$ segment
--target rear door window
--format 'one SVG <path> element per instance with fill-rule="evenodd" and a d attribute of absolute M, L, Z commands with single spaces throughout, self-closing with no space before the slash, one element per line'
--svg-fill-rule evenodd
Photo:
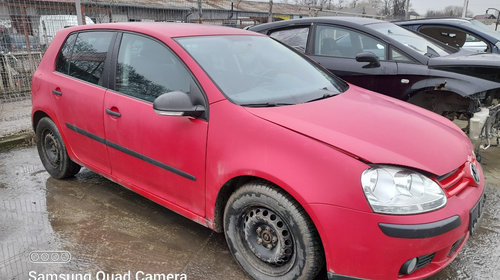
<path fill-rule="evenodd" d="M 113 36 L 113 32 L 100 32 L 82 32 L 77 34 L 76 40 L 73 44 L 72 34 L 68 39 L 60 52 L 56 66 L 56 71 L 64 73 L 76 78 L 95 84 L 99 84 L 102 77 L 105 62 Z"/>

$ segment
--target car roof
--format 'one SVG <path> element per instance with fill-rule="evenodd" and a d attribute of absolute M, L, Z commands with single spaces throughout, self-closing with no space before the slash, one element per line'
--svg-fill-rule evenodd
<path fill-rule="evenodd" d="M 384 21 L 372 18 L 357 17 L 337 16 L 331 16 L 329 17 L 319 17 L 315 18 L 314 17 L 315 21 L 321 22 L 322 21 L 333 22 L 354 23 L 360 25 L 364 25 L 382 22 L 384 22 Z"/>
<path fill-rule="evenodd" d="M 203 36 L 214 35 L 253 35 L 260 36 L 253 32 L 235 28 L 225 27 L 219 26 L 198 24 L 182 23 L 156 22 L 129 22 L 127 23 L 111 23 L 103 24 L 85 25 L 67 28 L 69 32 L 88 30 L 94 30 L 105 29 L 130 31 L 148 34 L 156 34 L 172 38 L 175 37 Z"/>
<path fill-rule="evenodd" d="M 422 19 L 418 19 L 402 21 L 394 21 L 393 23 L 400 25 L 409 25 L 423 23 L 421 24 L 432 23 L 447 23 L 464 24 L 468 24 L 473 19 L 467 18 L 424 18 Z"/>
<path fill-rule="evenodd" d="M 307 18 L 288 20 L 262 24 L 251 27 L 250 30 L 256 31 L 260 31 L 264 30 L 278 27 L 283 26 L 288 26 L 304 24 L 313 23 L 327 23 L 340 24 L 346 26 L 359 26 L 372 24 L 376 23 L 387 22 L 381 20 L 370 18 L 357 17 L 335 16 L 331 16 L 327 17 L 321 17 Z"/>

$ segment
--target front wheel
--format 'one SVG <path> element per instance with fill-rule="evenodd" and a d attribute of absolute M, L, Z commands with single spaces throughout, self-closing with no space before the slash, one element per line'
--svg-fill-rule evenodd
<path fill-rule="evenodd" d="M 319 272 L 324 264 L 324 258 L 323 249 L 317 231 L 302 207 L 288 195 L 267 183 L 257 181 L 245 185 L 236 191 L 229 199 L 224 212 L 224 227 L 226 239 L 230 250 L 237 261 L 248 274 L 255 279 L 313 279 Z"/>
<path fill-rule="evenodd" d="M 66 148 L 57 127 L 52 120 L 47 117 L 43 117 L 38 123 L 36 129 L 36 140 L 38 152 L 41 160 L 48 173 L 54 178 L 61 179 L 73 176 L 78 173 L 81 167 L 70 159 L 67 153 Z"/>

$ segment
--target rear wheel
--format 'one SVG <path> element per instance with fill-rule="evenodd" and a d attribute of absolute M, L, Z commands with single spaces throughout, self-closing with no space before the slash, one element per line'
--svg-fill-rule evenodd
<path fill-rule="evenodd" d="M 81 167 L 70 159 L 68 155 L 62 138 L 56 126 L 52 120 L 47 117 L 43 117 L 39 122 L 36 129 L 36 140 L 38 152 L 43 165 L 49 174 L 53 177 L 59 179 L 71 177 L 78 173 Z"/>
<path fill-rule="evenodd" d="M 276 189 L 270 184 L 259 181 L 247 184 L 239 189 L 229 198 L 224 215 L 224 227 L 226 239 L 230 250 L 237 261 L 248 274 L 255 279 L 313 279 L 319 272 L 324 264 L 323 249 L 317 231 L 302 207 L 288 195 Z"/>

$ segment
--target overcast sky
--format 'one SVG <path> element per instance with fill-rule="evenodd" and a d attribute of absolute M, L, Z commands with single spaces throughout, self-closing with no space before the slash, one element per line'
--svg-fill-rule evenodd
<path fill-rule="evenodd" d="M 414 10 L 418 13 L 424 16 L 427 10 L 441 10 L 448 6 L 463 6 L 465 0 L 410 0 L 411 5 Z M 484 14 L 487 8 L 495 8 L 500 9 L 500 0 L 469 0 L 468 10 L 472 12 L 475 15 Z M 496 11 L 490 10 L 489 13 L 497 13 Z"/>

